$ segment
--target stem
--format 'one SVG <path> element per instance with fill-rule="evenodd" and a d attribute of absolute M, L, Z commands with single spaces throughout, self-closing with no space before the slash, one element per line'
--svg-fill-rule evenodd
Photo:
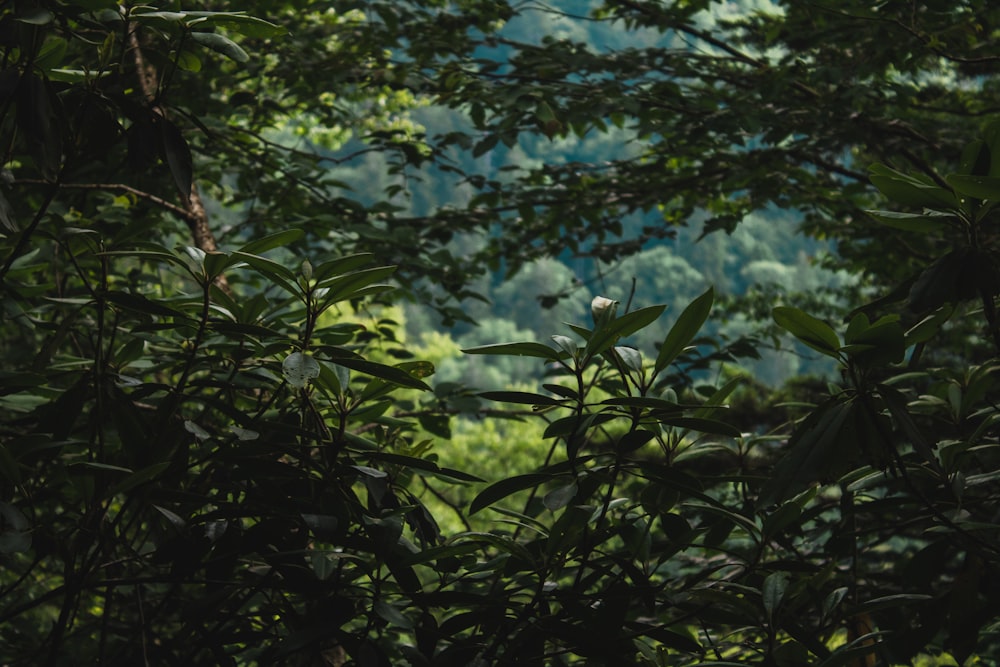
<path fill-rule="evenodd" d="M 171 417 L 175 414 L 182 401 L 183 394 L 191 374 L 206 331 L 209 318 L 210 306 L 210 299 L 209 292 L 211 283 L 206 282 L 202 285 L 203 299 L 199 324 L 186 361 L 179 379 L 173 390 L 171 397 L 166 400 L 161 410 L 157 432 L 162 434 L 166 432 L 166 426 Z"/>
<path fill-rule="evenodd" d="M 989 333 L 992 338 L 996 354 L 1000 357 L 1000 323 L 998 323 L 998 315 L 996 305 L 994 299 L 994 295 L 985 287 L 981 287 L 980 294 L 988 326 Z"/>
<path fill-rule="evenodd" d="M 55 197 L 60 187 L 58 181 L 50 184 L 51 186 L 45 197 L 45 198 L 28 227 L 23 231 L 14 248 L 11 252 L 0 271 L 0 282 L 2 282 L 16 259 L 22 254 L 30 239 L 37 228 Z"/>

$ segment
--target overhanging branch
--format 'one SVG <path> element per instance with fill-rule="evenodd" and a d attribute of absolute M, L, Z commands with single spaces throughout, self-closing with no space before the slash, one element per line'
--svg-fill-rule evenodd
<path fill-rule="evenodd" d="M 124 192 L 151 203 L 177 216 L 189 224 L 195 222 L 195 217 L 191 212 L 156 195 L 122 183 L 60 183 L 59 188 L 90 190 L 114 192 Z M 40 179 L 16 179 L 13 184 L 34 185 L 46 185 L 51 183 Z"/>

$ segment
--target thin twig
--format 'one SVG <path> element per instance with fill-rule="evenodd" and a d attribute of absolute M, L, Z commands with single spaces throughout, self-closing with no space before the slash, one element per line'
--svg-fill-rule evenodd
<path fill-rule="evenodd" d="M 61 183 L 60 188 L 105 191 L 112 192 L 116 191 L 125 192 L 156 205 L 187 221 L 192 220 L 193 216 L 191 212 L 156 195 L 122 183 Z M 40 179 L 16 179 L 13 184 L 32 185 L 42 185 L 49 183 Z"/>

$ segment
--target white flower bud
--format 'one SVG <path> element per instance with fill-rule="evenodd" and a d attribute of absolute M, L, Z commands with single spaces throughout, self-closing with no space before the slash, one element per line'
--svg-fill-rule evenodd
<path fill-rule="evenodd" d="M 607 319 L 613 318 L 617 309 L 618 302 L 602 296 L 596 296 L 591 303 L 591 309 L 593 318 L 596 324 L 608 312 Z M 609 308 L 611 309 L 608 314 Z"/>

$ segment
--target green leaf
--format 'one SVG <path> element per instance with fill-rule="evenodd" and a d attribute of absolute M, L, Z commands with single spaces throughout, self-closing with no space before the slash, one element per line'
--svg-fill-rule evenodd
<path fill-rule="evenodd" d="M 203 263 L 206 278 L 212 280 L 223 273 L 229 268 L 241 262 L 240 258 L 233 257 L 227 253 L 215 251 L 207 253 L 204 258 Z"/>
<path fill-rule="evenodd" d="M 748 379 L 744 376 L 738 376 L 733 378 L 720 388 L 716 389 L 694 413 L 693 416 L 700 418 L 708 418 L 721 409 L 725 407 L 725 402 L 734 391 L 741 386 L 747 383 Z"/>
<path fill-rule="evenodd" d="M 766 540 L 774 536 L 786 527 L 793 524 L 798 520 L 802 513 L 802 507 L 794 499 L 783 504 L 777 509 L 766 517 L 763 523 L 762 534 Z"/>
<path fill-rule="evenodd" d="M 63 154 L 62 135 L 53 106 L 49 83 L 30 72 L 23 75 L 16 89 L 17 101 L 17 130 L 24 135 L 32 158 L 46 180 L 55 181 L 59 173 Z"/>
<path fill-rule="evenodd" d="M 0 231 L 4 231 L 15 233 L 19 232 L 20 228 L 16 220 L 15 212 L 12 206 L 2 192 L 0 192 Z"/>
<path fill-rule="evenodd" d="M 656 437 L 656 433 L 646 430 L 630 431 L 623 436 L 621 438 L 616 445 L 617 449 L 622 452 L 632 452 L 642 447 Z"/>
<path fill-rule="evenodd" d="M 4 481 L 15 485 L 19 483 L 21 478 L 19 465 L 10 452 L 6 444 L 0 443 L 0 476 Z"/>
<path fill-rule="evenodd" d="M 914 421 L 908 409 L 907 402 L 903 394 L 894 388 L 880 383 L 878 390 L 889 413 L 906 438 L 910 441 L 915 451 L 936 471 L 943 476 L 945 474 L 924 431 Z"/>
<path fill-rule="evenodd" d="M 850 589 L 848 587 L 844 586 L 831 591 L 825 598 L 822 606 L 823 618 L 825 619 L 830 617 L 847 595 Z"/>
<path fill-rule="evenodd" d="M 856 453 L 846 450 L 847 446 L 857 448 L 857 443 L 841 437 L 846 425 L 853 420 L 855 407 L 853 401 L 845 401 L 835 397 L 815 409 L 796 429 L 789 441 L 788 450 L 775 467 L 769 479 L 762 490 L 758 501 L 761 507 L 781 503 L 816 481 L 835 478 L 842 469 L 850 464 Z"/>
<path fill-rule="evenodd" d="M 112 497 L 120 493 L 124 493 L 153 480 L 163 472 L 168 469 L 170 465 L 170 461 L 165 461 L 148 466 L 132 473 L 127 477 L 116 484 L 108 492 L 108 497 Z"/>
<path fill-rule="evenodd" d="M 183 199 L 187 200 L 192 190 L 193 168 L 193 158 L 189 147 L 179 128 L 167 119 L 160 117 L 157 122 L 160 132 L 160 136 L 163 153 L 176 187 Z"/>
<path fill-rule="evenodd" d="M 578 491 L 578 486 L 574 481 L 569 484 L 555 488 L 544 495 L 543 500 L 543 505 L 549 510 L 554 512 L 566 506 L 575 498 Z"/>
<path fill-rule="evenodd" d="M 576 341 L 568 336 L 560 335 L 553 335 L 551 338 L 558 348 L 567 354 L 568 358 L 574 358 L 578 351 L 578 345 Z"/>
<path fill-rule="evenodd" d="M 287 339 L 286 335 L 272 329 L 263 326 L 233 322 L 221 321 L 213 321 L 208 324 L 210 329 L 228 337 L 238 339 L 252 338 L 269 339 Z"/>
<path fill-rule="evenodd" d="M 294 273 L 282 264 L 260 256 L 237 251 L 231 255 L 245 262 L 273 282 L 277 284 L 290 294 L 297 296 L 301 295 L 301 290 L 296 284 L 296 277 Z"/>
<path fill-rule="evenodd" d="M 538 473 L 531 473 L 507 478 L 494 483 L 485 488 L 473 500 L 469 507 L 469 515 L 474 514 L 488 506 L 519 491 L 538 486 L 554 479 L 555 475 Z"/>
<path fill-rule="evenodd" d="M 288 383 L 297 388 L 303 388 L 312 380 L 318 377 L 320 373 L 320 365 L 311 355 L 307 355 L 300 352 L 294 352 L 286 357 L 282 364 L 282 369 L 283 375 Z"/>
<path fill-rule="evenodd" d="M 993 177 L 1000 177 L 1000 123 L 993 121 L 986 126 L 983 132 L 983 142 L 989 155 L 989 160 L 987 174 Z M 974 173 L 970 171 L 966 173 Z"/>
<path fill-rule="evenodd" d="M 626 621 L 625 626 L 629 631 L 639 636 L 648 637 L 668 647 L 688 653 L 703 653 L 703 647 L 694 639 L 684 634 L 669 629 L 665 626 L 654 626 L 642 621 Z M 698 665 L 707 664 L 699 660 Z"/>
<path fill-rule="evenodd" d="M 304 237 L 304 231 L 299 229 L 287 229 L 271 234 L 250 242 L 240 247 L 238 252 L 252 255 L 256 255 L 278 247 L 282 247 L 299 240 Z"/>
<path fill-rule="evenodd" d="M 859 604 L 852 609 L 852 613 L 869 613 L 880 610 L 908 605 L 913 603 L 930 601 L 935 599 L 934 596 L 926 594 L 903 593 L 883 596 L 869 600 Z"/>
<path fill-rule="evenodd" d="M 182 70 L 194 73 L 200 72 L 202 68 L 202 63 L 200 58 L 193 52 L 185 49 L 177 53 L 176 59 L 177 67 Z"/>
<path fill-rule="evenodd" d="M 524 342 L 493 344 L 485 345 L 462 349 L 464 354 L 480 354 L 514 356 L 525 356 L 545 359 L 549 361 L 557 361 L 561 358 L 565 358 L 565 354 L 541 343 L 528 341 Z"/>
<path fill-rule="evenodd" d="M 639 350 L 631 347 L 617 346 L 613 349 L 615 353 L 627 369 L 638 372 L 642 372 L 642 356 Z"/>
<path fill-rule="evenodd" d="M 196 42 L 229 58 L 237 62 L 244 63 L 250 60 L 249 55 L 238 45 L 228 38 L 218 33 L 208 32 L 199 32 L 195 31 L 190 33 L 190 37 Z"/>
<path fill-rule="evenodd" d="M 245 36 L 257 39 L 265 39 L 282 36 L 288 33 L 286 28 L 256 17 L 246 15 L 241 13 L 225 12 L 214 12 L 209 17 L 210 22 L 227 28 Z M 201 12 L 191 12 L 193 16 Z"/>
<path fill-rule="evenodd" d="M 35 8 L 27 8 L 17 12 L 15 20 L 19 22 L 37 26 L 47 25 L 53 21 L 55 16 L 51 11 L 37 7 Z"/>
<path fill-rule="evenodd" d="M 871 173 L 870 180 L 888 198 L 903 204 L 936 209 L 954 210 L 958 208 L 958 202 L 953 193 L 941 187 L 929 180 L 907 175 L 903 173 L 880 164 L 875 164 L 870 169 Z"/>
<path fill-rule="evenodd" d="M 905 342 L 907 346 L 914 345 L 928 341 L 938 333 L 954 312 L 954 306 L 947 304 L 943 305 L 906 331 L 905 336 Z"/>
<path fill-rule="evenodd" d="M 838 359 L 838 351 L 840 347 L 840 342 L 836 333 L 828 324 L 796 308 L 788 307 L 775 307 L 772 312 L 775 322 L 808 346 L 828 356 Z"/>
<path fill-rule="evenodd" d="M 164 317 L 173 317 L 183 319 L 188 319 L 184 313 L 166 305 L 141 295 L 115 291 L 109 291 L 104 294 L 104 298 L 109 302 L 130 311 Z"/>
<path fill-rule="evenodd" d="M 190 265 L 183 259 L 163 249 L 153 250 L 138 248 L 134 250 L 115 250 L 96 253 L 97 256 L 106 257 L 130 257 L 155 262 L 166 262 L 180 267 L 193 276 Z"/>
<path fill-rule="evenodd" d="M 327 292 L 321 296 L 325 308 L 337 302 L 356 298 L 361 295 L 361 290 L 389 277 L 395 272 L 396 266 L 378 267 L 358 271 L 345 275 L 336 276 L 317 282 L 317 288 L 327 289 Z M 388 286 L 378 286 L 382 289 Z"/>
<path fill-rule="evenodd" d="M 138 21 L 160 21 L 178 23 L 184 20 L 188 17 L 188 13 L 167 11 L 146 11 L 142 9 L 138 9 L 130 14 L 131 18 Z"/>
<path fill-rule="evenodd" d="M 468 542 L 476 543 L 482 545 L 489 545 L 495 547 L 503 552 L 519 558 L 529 563 L 534 561 L 532 554 L 522 545 L 516 541 L 495 534 L 478 532 L 468 532 L 457 535 L 455 539 L 457 544 L 465 544 Z"/>
<path fill-rule="evenodd" d="M 36 57 L 34 65 L 39 69 L 47 73 L 57 68 L 65 63 L 65 58 L 69 43 L 66 39 L 49 37 L 44 44 Z"/>
<path fill-rule="evenodd" d="M 948 227 L 955 219 L 954 215 L 943 213 L 917 214 L 889 211 L 869 210 L 865 212 L 882 224 L 900 230 L 919 233 L 930 233 L 939 232 Z"/>
<path fill-rule="evenodd" d="M 671 364 L 690 343 L 701 329 L 710 313 L 714 300 L 714 289 L 710 288 L 708 290 L 689 304 L 680 315 L 661 345 L 659 350 L 654 369 L 658 373 Z"/>
<path fill-rule="evenodd" d="M 850 644 L 839 647 L 816 667 L 839 667 L 872 664 L 866 657 L 875 655 L 879 649 L 879 644 L 876 640 L 882 633 L 874 632 L 859 637 Z"/>
<path fill-rule="evenodd" d="M 478 395 L 488 400 L 499 402 L 529 405 L 554 406 L 564 405 L 564 402 L 550 396 L 526 392 L 514 391 L 491 391 L 478 393 Z"/>
<path fill-rule="evenodd" d="M 373 608 L 376 614 L 391 625 L 408 630 L 414 629 L 414 623 L 397 608 L 383 599 L 385 598 L 380 598 L 375 601 Z"/>
<path fill-rule="evenodd" d="M 675 417 L 667 416 L 659 419 L 661 424 L 678 427 L 694 431 L 736 438 L 742 435 L 741 431 L 735 427 L 720 421 L 694 417 L 685 417 L 681 416 Z"/>
<path fill-rule="evenodd" d="M 947 181 L 957 193 L 979 199 L 993 201 L 1000 201 L 1000 177 L 952 174 L 946 177 Z"/>
<path fill-rule="evenodd" d="M 358 253 L 326 261 L 313 269 L 313 279 L 317 281 L 317 284 L 334 276 L 342 275 L 356 271 L 363 268 L 367 265 L 371 264 L 374 256 L 370 253 Z"/>
<path fill-rule="evenodd" d="M 606 325 L 598 326 L 588 339 L 585 349 L 585 353 L 591 356 L 596 356 L 612 347 L 618 339 L 626 337 L 647 326 L 657 319 L 665 309 L 666 305 L 658 305 L 636 310 L 609 321 Z"/>
<path fill-rule="evenodd" d="M 429 472 L 435 475 L 465 482 L 482 482 L 486 481 L 472 474 L 448 468 L 443 468 L 433 461 L 421 458 L 386 452 L 371 452 L 364 455 L 371 461 L 379 461 L 390 464 L 397 465 L 421 471 Z"/>
<path fill-rule="evenodd" d="M 960 162 L 959 173 L 966 175 L 980 175 L 985 174 L 989 171 L 990 161 L 990 153 L 988 145 L 983 140 L 974 140 L 965 145 L 962 151 Z"/>
<path fill-rule="evenodd" d="M 370 361 L 346 351 L 333 348 L 323 348 L 331 353 L 331 362 L 368 375 L 395 385 L 429 391 L 430 387 L 424 382 L 406 369 L 402 364 L 396 367 Z"/>
<path fill-rule="evenodd" d="M 603 400 L 601 405 L 618 406 L 628 408 L 636 408 L 678 413 L 682 412 L 687 407 L 667 400 L 653 397 L 616 397 Z"/>
<path fill-rule="evenodd" d="M 180 532 L 184 530 L 186 526 L 186 523 L 184 519 L 174 512 L 164 507 L 153 504 L 153 508 L 166 518 L 176 531 Z"/>
<path fill-rule="evenodd" d="M 921 313 L 937 309 L 948 303 L 957 303 L 978 296 L 978 287 L 974 272 L 976 257 L 972 248 L 962 247 L 951 251 L 942 256 L 921 272 L 910 288 L 908 299 L 911 310 Z"/>
<path fill-rule="evenodd" d="M 869 323 L 867 316 L 863 313 L 857 313 L 852 319 L 845 333 L 844 340 L 845 345 L 842 349 L 854 363 L 864 367 L 872 367 L 898 363 L 903 360 L 906 346 L 904 333 L 898 315 L 884 316 L 874 323 Z"/>
<path fill-rule="evenodd" d="M 30 549 L 32 541 L 30 529 L 30 524 L 18 508 L 6 502 L 0 502 L 0 524 L 3 528 L 0 532 L 0 553 L 11 553 L 24 552 Z"/>
<path fill-rule="evenodd" d="M 780 571 L 771 573 L 765 580 L 762 589 L 762 601 L 765 612 L 769 621 L 773 619 L 776 611 L 783 600 L 788 587 L 789 580 L 787 573 Z"/>

